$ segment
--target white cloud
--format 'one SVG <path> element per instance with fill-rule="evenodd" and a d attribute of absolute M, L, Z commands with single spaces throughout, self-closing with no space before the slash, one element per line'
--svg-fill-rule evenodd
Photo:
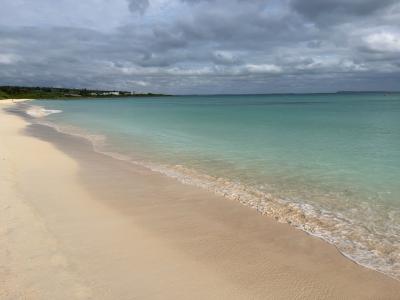
<path fill-rule="evenodd" d="M 163 75 L 186 76 L 194 76 L 217 75 L 227 76 L 259 74 L 277 74 L 282 72 L 282 67 L 272 64 L 252 64 L 225 66 L 209 66 L 187 67 L 144 67 L 133 65 L 120 67 L 111 63 L 109 66 L 117 71 L 127 75 Z"/>
<path fill-rule="evenodd" d="M 244 66 L 244 70 L 250 73 L 256 74 L 259 73 L 265 74 L 266 73 L 280 73 L 282 70 L 283 69 L 279 66 L 272 64 L 248 64 Z"/>
<path fill-rule="evenodd" d="M 371 34 L 365 37 L 364 40 L 367 45 L 368 48 L 375 51 L 388 52 L 400 52 L 400 35 L 398 34 L 387 32 L 380 32 L 382 33 L 377 33 Z"/>
<path fill-rule="evenodd" d="M 138 80 L 131 80 L 133 81 L 128 81 L 131 83 L 135 85 L 144 87 L 149 85 L 149 83 L 144 81 Z"/>
<path fill-rule="evenodd" d="M 18 61 L 19 60 L 18 56 L 17 56 L 13 54 L 4 54 L 0 53 L 0 64 L 12 64 Z"/>

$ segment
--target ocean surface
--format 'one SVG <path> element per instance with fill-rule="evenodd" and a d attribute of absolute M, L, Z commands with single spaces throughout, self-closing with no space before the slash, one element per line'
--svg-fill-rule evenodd
<path fill-rule="evenodd" d="M 32 115 L 36 116 L 38 121 L 68 133 L 80 135 L 90 139 L 97 150 L 130 162 L 140 164 L 189 184 L 199 186 L 240 202 L 282 222 L 286 222 L 313 235 L 320 237 L 333 244 L 346 256 L 360 264 L 400 279 L 400 94 L 348 94 L 259 95 L 190 96 L 88 100 L 35 100 Z"/>

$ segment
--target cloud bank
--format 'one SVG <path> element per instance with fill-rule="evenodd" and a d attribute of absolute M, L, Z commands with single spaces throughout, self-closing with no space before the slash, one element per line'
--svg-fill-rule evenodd
<path fill-rule="evenodd" d="M 53 0 L 3 0 L 0 12 L 0 84 L 43 85 L 147 91 L 182 94 L 215 93 L 320 92 L 341 90 L 400 90 L 400 3 L 396 0 L 256 0 L 252 1 L 236 0 L 89 0 L 83 1 Z"/>

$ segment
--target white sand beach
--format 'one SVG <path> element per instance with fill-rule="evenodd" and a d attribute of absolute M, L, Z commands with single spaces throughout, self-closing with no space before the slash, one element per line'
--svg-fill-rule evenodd
<path fill-rule="evenodd" d="M 124 163 L 94 152 L 90 146 L 75 138 L 69 139 L 53 131 L 38 131 L 22 118 L 5 112 L 3 108 L 13 104 L 12 100 L 2 101 L 0 107 L 0 245 L 0 299 L 189 299 L 400 299 L 400 282 L 351 262 L 339 253 L 332 245 L 272 219 L 258 215 L 255 211 L 202 190 L 181 184 L 171 179 L 143 168 Z M 58 144 L 50 143 L 51 139 L 58 140 Z"/>

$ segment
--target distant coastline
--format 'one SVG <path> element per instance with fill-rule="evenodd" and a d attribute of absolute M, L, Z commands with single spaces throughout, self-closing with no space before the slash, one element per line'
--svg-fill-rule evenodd
<path fill-rule="evenodd" d="M 206 94 L 189 94 L 175 95 L 178 96 L 259 96 L 263 95 L 268 96 L 279 95 L 277 96 L 284 95 L 326 95 L 349 94 L 400 94 L 400 91 L 336 91 L 332 92 L 285 92 L 263 93 L 252 93 L 234 94 L 228 93 Z"/>
<path fill-rule="evenodd" d="M 157 93 L 141 93 L 133 91 L 113 90 L 106 90 L 67 88 L 45 87 L 12 86 L 0 86 L 0 100 L 7 99 L 68 99 L 91 98 L 114 98 L 137 97 L 154 97 L 173 96 L 173 95 Z M 400 93 L 400 91 L 346 91 L 327 92 L 301 93 L 292 92 L 282 93 L 278 93 L 232 94 L 228 93 L 224 94 L 207 94 L 207 96 L 241 96 L 245 95 L 249 96 L 254 95 L 264 95 L 268 96 L 279 95 L 307 95 L 312 94 L 319 95 L 336 94 L 383 94 L 387 95 Z M 181 95 L 174 95 L 177 96 L 205 96 L 205 94 L 183 94 Z"/>
<path fill-rule="evenodd" d="M 148 93 L 138 93 L 134 91 L 106 90 L 82 89 L 57 88 L 53 87 L 37 87 L 15 86 L 0 86 L 0 100 L 3 99 L 63 99 L 86 98 L 108 98 L 139 97 L 143 97 L 168 96 L 164 94 Z"/>

